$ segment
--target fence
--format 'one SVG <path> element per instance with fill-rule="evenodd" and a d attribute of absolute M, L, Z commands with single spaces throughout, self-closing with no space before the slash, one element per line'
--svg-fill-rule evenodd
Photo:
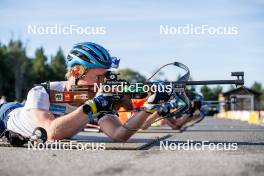
<path fill-rule="evenodd" d="M 249 123 L 252 124 L 263 124 L 264 126 L 264 111 L 225 111 L 227 112 L 222 112 L 217 114 L 216 116 L 219 118 L 224 118 L 228 119 L 244 121 Z"/>

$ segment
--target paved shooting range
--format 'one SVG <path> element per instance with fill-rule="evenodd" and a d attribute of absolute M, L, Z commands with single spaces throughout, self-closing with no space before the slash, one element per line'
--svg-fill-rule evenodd
<path fill-rule="evenodd" d="M 92 1 L 88 0 L 68 1 L 58 0 L 36 1 L 2 0 L 0 4 L 0 19 L 1 23 L 0 42 L 0 176 L 16 175 L 31 176 L 47 175 L 51 176 L 94 175 L 98 176 L 109 175 L 172 175 L 187 176 L 264 175 L 264 76 L 263 10 L 264 3 L 258 0 L 248 1 L 211 1 L 207 0 L 182 2 L 182 1 L 157 0 L 153 1 L 141 0 L 130 1 L 112 0 Z"/>

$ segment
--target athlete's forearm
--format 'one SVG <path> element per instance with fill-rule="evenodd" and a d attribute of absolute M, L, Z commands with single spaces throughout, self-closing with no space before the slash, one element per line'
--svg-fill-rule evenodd
<path fill-rule="evenodd" d="M 150 127 L 155 121 L 161 117 L 161 116 L 158 115 L 158 113 L 153 113 L 155 114 L 150 115 L 143 125 L 142 128 L 142 129 L 146 129 Z"/>
<path fill-rule="evenodd" d="M 99 123 L 100 127 L 105 134 L 109 136 L 112 140 L 116 141 L 120 141 L 124 142 L 128 140 L 131 136 L 139 130 L 146 120 L 148 118 L 149 114 L 143 111 L 138 113 L 137 114 L 129 119 L 126 123 L 127 124 L 122 125 L 118 119 L 112 115 L 107 115 L 101 118 L 98 123 Z"/>
<path fill-rule="evenodd" d="M 123 126 L 123 127 L 128 129 L 129 130 L 136 131 L 134 130 L 139 130 L 143 125 L 146 121 L 150 115 L 151 114 L 144 112 L 146 111 L 144 111 L 137 113 L 137 114 L 129 119 Z"/>
<path fill-rule="evenodd" d="M 75 134 L 81 129 L 83 128 L 88 121 L 87 116 L 82 110 L 82 107 L 79 107 L 79 108 L 72 112 L 66 115 L 60 117 L 53 120 L 50 125 L 48 130 L 50 134 L 49 136 L 50 140 L 57 140 L 64 139 L 70 137 Z"/>

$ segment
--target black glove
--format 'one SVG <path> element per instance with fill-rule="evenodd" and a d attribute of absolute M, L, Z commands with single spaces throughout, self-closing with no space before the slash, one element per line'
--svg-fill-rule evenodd
<path fill-rule="evenodd" d="M 113 109 L 113 100 L 111 96 L 108 96 L 100 95 L 96 97 L 92 100 L 89 100 L 84 103 L 88 105 L 92 108 L 91 109 L 92 113 L 95 114 L 102 111 L 112 111 Z"/>
<path fill-rule="evenodd" d="M 157 88 L 157 89 L 158 91 L 153 93 L 147 100 L 147 102 L 151 104 L 157 104 L 162 103 L 168 101 L 171 97 L 171 92 L 167 92 L 163 89 L 162 88 L 162 86 L 166 87 L 164 86 L 166 85 L 161 82 L 157 82 L 157 83 L 152 84 L 158 87 Z M 165 91 L 159 91 L 159 90 L 163 90 Z M 161 88 L 159 89 L 158 88 L 159 86 Z"/>
<path fill-rule="evenodd" d="M 151 113 L 155 113 L 153 112 L 158 111 L 159 113 L 160 115 L 164 115 L 165 111 L 166 113 L 170 110 L 166 107 L 164 107 L 164 102 L 166 102 L 170 100 L 171 96 L 169 92 L 163 91 L 165 92 L 158 91 L 156 92 L 150 96 L 148 98 L 144 106 L 147 112 Z M 160 84 L 162 87 L 162 83 L 158 83 L 158 87 Z M 160 114 L 160 112 L 161 112 L 163 113 Z"/>
<path fill-rule="evenodd" d="M 188 111 L 189 117 L 192 117 L 194 113 L 196 110 L 200 110 L 202 106 L 202 102 L 199 100 L 193 100 L 191 103 Z"/>

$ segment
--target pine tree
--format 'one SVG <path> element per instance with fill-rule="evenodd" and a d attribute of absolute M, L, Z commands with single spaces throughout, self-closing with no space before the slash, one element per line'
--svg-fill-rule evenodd
<path fill-rule="evenodd" d="M 50 80 L 57 81 L 65 80 L 66 69 L 66 65 L 65 58 L 63 52 L 61 48 L 59 48 L 59 49 L 54 57 L 51 58 L 51 62 L 50 66 L 52 73 L 52 75 L 50 75 Z"/>

